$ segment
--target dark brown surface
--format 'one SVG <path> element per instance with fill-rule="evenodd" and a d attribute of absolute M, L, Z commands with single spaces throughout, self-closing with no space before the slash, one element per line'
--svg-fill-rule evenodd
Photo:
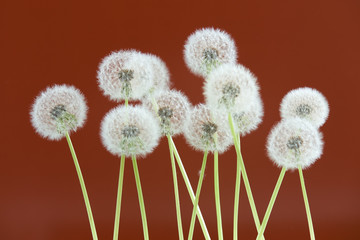
<path fill-rule="evenodd" d="M 15 1 L 5 0 L 0 3 L 0 28 L 2 128 L 0 190 L 0 239 L 90 239 L 91 235 L 85 208 L 73 163 L 65 141 L 50 142 L 36 135 L 29 122 L 29 109 L 36 95 L 48 85 L 66 83 L 75 85 L 85 93 L 90 109 L 86 126 L 72 136 L 86 182 L 100 240 L 112 238 L 119 160 L 104 149 L 99 139 L 99 125 L 104 114 L 116 105 L 101 94 L 96 82 L 96 71 L 100 60 L 113 50 L 133 48 L 158 55 L 167 63 L 171 73 L 173 86 L 188 95 L 193 104 L 203 101 L 201 79 L 191 74 L 185 66 L 182 55 L 183 45 L 188 35 L 198 28 L 213 26 L 224 29 L 233 36 L 238 48 L 239 62 L 250 68 L 258 76 L 265 107 L 265 118 L 258 130 L 242 139 L 243 154 L 259 215 L 262 219 L 280 170 L 273 165 L 266 156 L 265 147 L 266 138 L 271 128 L 280 118 L 278 110 L 281 99 L 289 90 L 304 86 L 316 88 L 326 96 L 330 104 L 330 117 L 321 130 L 324 134 L 325 145 L 323 157 L 312 167 L 304 172 L 317 239 L 360 239 L 360 206 L 358 145 L 359 123 L 359 81 L 360 5 L 358 0 L 333 1 L 199 1 L 100 1 Z M 155 152 L 139 162 L 151 239 L 177 239 L 177 228 L 169 156 L 165 138 Z M 290 171 L 285 177 L 265 234 L 266 239 L 310 239 L 298 174 Z M 132 167 L 129 160 L 126 164 L 120 230 L 120 239 L 142 239 L 142 227 Z M 232 239 L 232 217 L 235 171 L 235 152 L 232 150 L 220 156 L 220 187 L 225 239 Z M 211 236 L 217 240 L 216 223 L 213 190 L 213 166 L 209 163 L 200 202 Z M 196 184 L 202 156 L 188 147 L 182 137 L 176 137 L 176 141 L 192 183 Z M 256 231 L 243 186 L 240 201 L 239 232 L 240 239 L 255 239 Z M 180 191 L 185 236 L 187 234 L 191 212 L 191 205 L 184 184 L 180 179 Z M 195 230 L 195 239 L 203 239 L 198 223 Z"/>

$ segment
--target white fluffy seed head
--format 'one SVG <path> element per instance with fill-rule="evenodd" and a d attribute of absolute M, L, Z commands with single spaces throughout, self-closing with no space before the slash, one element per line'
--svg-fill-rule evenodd
<path fill-rule="evenodd" d="M 227 150 L 232 143 L 232 138 L 226 115 L 219 112 L 211 112 L 209 108 L 205 105 L 199 104 L 192 109 L 189 114 L 186 120 L 185 124 L 184 135 L 188 143 L 197 150 L 202 151 L 213 151 L 217 150 L 220 154 L 221 153 Z"/>
<path fill-rule="evenodd" d="M 190 110 L 190 104 L 186 96 L 182 92 L 174 90 L 166 90 L 168 91 L 163 91 L 154 96 L 154 100 L 157 106 L 157 110 L 151 101 L 144 101 L 144 103 L 154 114 L 158 120 L 160 124 L 161 130 L 163 135 L 168 135 L 174 136 L 183 132 L 184 128 L 184 124 L 188 114 Z"/>
<path fill-rule="evenodd" d="M 224 64 L 211 72 L 206 80 L 204 87 L 204 93 L 207 105 L 212 109 L 227 110 L 225 111 L 232 112 L 236 110 L 247 111 L 250 107 L 258 94 L 259 90 L 256 77 L 246 68 L 238 63 L 238 65 L 232 64 Z"/>
<path fill-rule="evenodd" d="M 134 100 L 140 100 L 144 95 L 148 93 L 153 84 L 154 73 L 153 72 L 153 68 L 145 54 L 143 54 L 134 50 L 125 50 L 123 51 L 113 52 L 104 58 L 100 64 L 97 74 L 98 82 L 99 86 L 105 95 L 109 97 L 111 100 L 120 101 L 125 99 Z"/>
<path fill-rule="evenodd" d="M 164 61 L 157 56 L 152 54 L 145 54 L 146 59 L 147 58 L 151 65 L 153 69 L 153 75 L 154 73 L 153 81 L 153 85 L 150 90 L 152 92 L 168 90 L 169 89 L 170 81 L 170 76 L 169 71 Z"/>
<path fill-rule="evenodd" d="M 103 144 L 108 151 L 115 155 L 119 156 L 124 155 L 128 157 L 135 155 L 142 157 L 151 152 L 158 145 L 160 136 L 160 129 L 158 123 L 150 111 L 143 107 L 129 105 L 128 107 L 124 106 L 120 106 L 115 108 L 108 113 L 106 115 L 102 121 L 101 126 L 101 131 L 100 133 Z"/>
<path fill-rule="evenodd" d="M 220 65 L 224 63 L 231 63 L 235 64 L 237 59 L 237 52 L 235 44 L 233 40 L 229 34 L 221 30 L 212 28 L 205 28 L 196 31 L 188 37 L 184 47 L 184 59 L 187 66 L 193 73 L 200 76 L 205 77 L 215 68 Z"/>
<path fill-rule="evenodd" d="M 287 118 L 289 119 L 284 119 L 273 128 L 268 136 L 267 147 L 268 155 L 273 162 L 280 167 L 285 167 L 288 169 L 297 169 L 299 165 L 303 168 L 307 168 L 317 160 L 321 156 L 323 147 L 322 134 L 309 122 L 300 118 Z"/>
<path fill-rule="evenodd" d="M 80 91 L 73 86 L 63 85 L 56 85 L 47 88 L 38 95 L 32 107 L 30 114 L 31 118 L 31 122 L 37 133 L 41 136 L 50 140 L 59 140 L 63 138 L 67 132 L 75 131 L 83 126 L 85 122 L 88 108 L 84 97 Z"/>
<path fill-rule="evenodd" d="M 234 120 L 235 130 L 240 133 L 242 137 L 249 133 L 258 128 L 258 125 L 262 122 L 264 114 L 263 105 L 261 98 L 259 94 L 256 95 L 255 100 L 251 102 L 250 107 L 248 110 L 244 111 L 240 109 L 238 111 L 235 109 L 232 115 Z"/>
<path fill-rule="evenodd" d="M 315 89 L 306 87 L 295 89 L 286 94 L 281 103 L 280 108 L 280 113 L 282 118 L 287 119 L 285 118 L 299 117 L 307 120 L 311 122 L 314 126 L 318 128 L 324 124 L 328 117 L 329 113 L 329 107 L 328 103 L 326 99 L 320 92 Z"/>

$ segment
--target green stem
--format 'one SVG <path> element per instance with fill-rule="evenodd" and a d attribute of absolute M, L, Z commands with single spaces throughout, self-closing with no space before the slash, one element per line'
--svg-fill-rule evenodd
<path fill-rule="evenodd" d="M 122 198 L 123 180 L 124 173 L 125 159 L 125 155 L 122 155 L 121 158 L 120 163 L 120 167 L 118 185 L 117 199 L 116 206 L 116 211 L 115 218 L 114 229 L 113 240 L 117 240 L 118 239 L 119 229 L 120 218 L 121 202 Z"/>
<path fill-rule="evenodd" d="M 302 190 L 305 206 L 307 215 L 309 230 L 311 238 L 311 240 L 315 240 L 315 236 L 314 231 L 311 214 L 310 209 L 310 208 L 306 191 L 304 179 L 301 166 L 298 166 L 300 179 Z"/>
<path fill-rule="evenodd" d="M 128 98 L 125 98 L 125 106 L 128 107 Z"/>
<path fill-rule="evenodd" d="M 270 216 L 272 210 L 278 193 L 282 182 L 287 169 L 284 167 L 283 167 L 280 174 L 274 190 L 268 206 L 261 225 L 260 230 L 258 233 L 256 240 L 260 240 L 263 235 Z"/>
<path fill-rule="evenodd" d="M 232 117 L 231 113 L 228 113 L 228 119 L 231 131 L 233 138 L 238 161 L 240 164 L 241 172 L 249 202 L 256 227 L 256 228 L 259 233 L 260 227 L 260 222 L 253 197 L 249 181 L 247 175 L 241 152 L 240 141 L 240 133 L 236 134 L 235 131 Z"/>
<path fill-rule="evenodd" d="M 182 222 L 180 206 L 179 194 L 177 178 L 176 167 L 175 163 L 174 154 L 173 148 L 171 142 L 170 135 L 167 135 L 170 153 L 171 164 L 172 168 L 173 179 L 174 187 L 175 200 L 176 208 L 177 219 L 178 229 L 179 239 L 184 239 L 183 233 Z"/>
<path fill-rule="evenodd" d="M 72 142 L 68 133 L 67 131 L 65 135 L 68 143 L 68 145 L 70 150 L 75 166 L 79 180 L 83 195 L 86 207 L 89 220 L 92 233 L 93 240 L 97 240 L 98 239 L 97 235 L 94 221 L 88 196 L 85 184 L 78 161 Z"/>
<path fill-rule="evenodd" d="M 191 186 L 191 184 L 187 175 L 186 171 L 184 167 L 181 159 L 174 142 L 172 138 L 173 137 L 170 137 L 171 143 L 174 151 L 175 157 L 184 181 L 186 186 L 193 205 L 195 204 L 195 195 Z M 205 238 L 206 240 L 210 240 L 211 239 L 207 228 L 203 217 L 199 206 L 197 207 L 197 211 L 196 213 Z"/>
<path fill-rule="evenodd" d="M 132 155 L 132 160 L 135 178 L 139 201 L 140 208 L 142 221 L 144 235 L 144 239 L 147 240 L 149 240 L 148 228 L 147 223 L 145 208 L 143 196 L 140 179 L 138 168 L 135 155 Z"/>
<path fill-rule="evenodd" d="M 208 153 L 206 150 L 204 153 L 203 161 L 202 165 L 199 179 L 196 192 L 195 201 L 191 218 L 191 221 L 189 231 L 188 240 L 191 240 L 193 237 L 193 233 L 195 225 L 196 213 L 198 206 L 201 189 L 205 171 L 207 159 L 207 155 Z"/>
<path fill-rule="evenodd" d="M 214 181 L 215 199 L 216 211 L 217 219 L 218 237 L 219 240 L 222 240 L 223 238 L 223 234 L 222 223 L 221 214 L 220 197 L 219 178 L 218 156 L 218 152 L 216 149 L 214 152 Z"/>
<path fill-rule="evenodd" d="M 238 221 L 239 203 L 240 190 L 241 174 L 241 169 L 239 159 L 237 159 L 236 177 L 235 190 L 234 206 L 234 210 L 233 229 L 233 238 L 234 240 L 238 240 Z"/>

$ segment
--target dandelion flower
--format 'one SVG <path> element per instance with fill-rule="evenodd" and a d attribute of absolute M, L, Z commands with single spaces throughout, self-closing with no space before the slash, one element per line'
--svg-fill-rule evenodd
<path fill-rule="evenodd" d="M 190 104 L 187 98 L 184 94 L 179 91 L 173 90 L 169 90 L 167 91 L 163 91 L 156 95 L 154 99 L 157 105 L 157 112 L 156 116 L 160 123 L 161 130 L 163 135 L 169 135 L 173 136 L 182 133 L 184 128 L 184 123 L 190 109 Z M 154 108 L 149 101 L 146 105 L 154 111 Z"/>
<path fill-rule="evenodd" d="M 147 57 L 153 69 L 153 75 L 154 73 L 153 80 L 153 85 L 150 90 L 151 92 L 158 91 L 168 90 L 169 89 L 170 81 L 170 76 L 169 71 L 164 61 L 159 58 L 158 56 L 151 54 L 145 54 L 145 57 Z"/>
<path fill-rule="evenodd" d="M 258 126 L 262 121 L 264 113 L 263 108 L 263 104 L 260 96 L 258 94 L 252 102 L 251 102 L 249 110 L 243 111 L 241 109 L 238 111 L 234 110 L 233 117 L 236 130 L 243 136 L 247 134 L 256 129 L 257 129 Z"/>
<path fill-rule="evenodd" d="M 233 112 L 236 107 L 237 111 L 241 110 L 244 111 L 248 110 L 258 93 L 259 89 L 256 78 L 248 69 L 241 65 L 225 64 L 211 72 L 206 80 L 204 88 L 204 93 L 206 100 L 206 104 L 212 109 L 226 110 L 228 112 Z"/>
<path fill-rule="evenodd" d="M 54 85 L 56 86 L 49 87 L 38 95 L 33 105 L 30 113 L 31 117 L 31 122 L 37 133 L 41 135 L 41 136 L 50 140 L 59 140 L 63 138 L 67 132 L 76 131 L 77 129 L 82 127 L 85 122 L 88 107 L 87 107 L 85 99 L 81 92 L 73 86 L 63 85 Z"/>
<path fill-rule="evenodd" d="M 322 134 L 309 122 L 300 118 L 291 118 L 287 119 L 284 119 L 274 127 L 268 137 L 267 146 L 268 155 L 276 165 L 290 169 L 296 169 L 300 166 L 304 168 L 308 167 L 316 161 L 321 156 L 323 147 Z"/>
<path fill-rule="evenodd" d="M 152 151 L 158 144 L 160 136 L 160 128 L 155 118 L 150 111 L 145 108 L 138 106 L 121 106 L 117 107 L 110 111 L 104 118 L 101 124 L 101 136 L 103 144 L 108 151 L 115 155 L 119 156 L 124 155 L 128 157 L 135 155 L 144 156 Z"/>
<path fill-rule="evenodd" d="M 100 64 L 97 75 L 99 86 L 102 90 L 104 94 L 112 100 L 118 101 L 123 100 L 138 100 L 148 93 L 153 84 L 153 68 L 151 64 L 149 64 L 148 58 L 143 54 L 134 50 L 128 50 L 126 51 L 122 51 L 114 52 L 104 58 Z"/>
<path fill-rule="evenodd" d="M 323 125 L 328 117 L 329 113 L 329 108 L 328 103 L 325 97 L 318 91 L 311 88 L 306 87 L 295 89 L 286 94 L 281 103 L 280 109 L 280 113 L 282 118 L 300 117 L 309 121 L 317 128 Z"/>
<path fill-rule="evenodd" d="M 205 28 L 198 30 L 189 36 L 184 47 L 184 56 L 185 62 L 188 68 L 195 74 L 204 77 L 206 77 L 212 69 L 224 63 L 231 63 L 236 64 L 237 54 L 235 43 L 229 34 L 221 30 L 212 28 Z"/>
<path fill-rule="evenodd" d="M 219 153 L 223 152 L 231 145 L 232 141 L 230 130 L 228 126 L 227 120 L 227 116 L 218 112 L 211 112 L 209 108 L 205 105 L 199 104 L 192 109 L 189 114 L 187 118 L 185 123 L 184 134 L 187 142 L 197 150 L 204 151 L 213 151 L 217 150 Z"/>

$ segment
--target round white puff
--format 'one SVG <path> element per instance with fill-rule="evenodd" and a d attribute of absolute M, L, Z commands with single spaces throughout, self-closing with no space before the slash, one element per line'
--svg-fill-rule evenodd
<path fill-rule="evenodd" d="M 134 50 L 121 50 L 123 51 L 113 52 L 104 58 L 100 64 L 97 74 L 98 82 L 100 88 L 106 96 L 107 96 L 112 100 L 119 101 L 127 99 L 130 100 L 139 100 L 148 93 L 153 84 L 154 76 L 152 64 L 150 64 L 146 55 Z M 125 77 L 126 78 L 131 80 L 124 81 Z"/>
<path fill-rule="evenodd" d="M 232 143 L 232 137 L 227 119 L 226 114 L 222 114 L 218 111 L 212 112 L 210 110 L 207 106 L 203 104 L 199 104 L 192 109 L 189 114 L 187 118 L 185 123 L 184 134 L 187 142 L 195 149 L 201 151 L 209 151 L 213 152 L 216 150 L 221 153 L 227 150 Z"/>
<path fill-rule="evenodd" d="M 298 118 L 291 118 L 287 119 L 284 119 L 277 124 L 271 131 L 268 137 L 267 144 L 267 151 L 270 158 L 274 163 L 280 167 L 285 167 L 288 169 L 297 169 L 299 165 L 303 168 L 307 168 L 317 160 L 321 156 L 323 148 L 322 134 L 308 121 Z"/>
<path fill-rule="evenodd" d="M 113 109 L 108 113 L 106 115 L 102 121 L 100 134 L 101 136 L 102 142 L 106 149 L 113 154 L 119 156 L 124 155 L 128 157 L 135 155 L 143 157 L 147 154 L 153 151 L 154 148 L 158 145 L 160 137 L 160 129 L 157 121 L 151 112 L 145 108 L 140 106 L 130 106 L 119 106 Z"/>
<path fill-rule="evenodd" d="M 56 85 L 47 88 L 38 95 L 32 107 L 30 114 L 31 118 L 31 122 L 37 133 L 41 136 L 50 140 L 59 140 L 63 138 L 67 132 L 75 131 L 83 126 L 86 120 L 88 107 L 87 107 L 85 98 L 79 90 L 73 86 L 63 85 Z M 53 114 L 57 107 L 61 110 L 58 114 L 65 113 L 72 118 L 65 122 L 63 120 L 60 126 L 59 124 L 59 119 Z"/>
<path fill-rule="evenodd" d="M 153 85 L 151 88 L 151 92 L 157 91 L 169 90 L 170 80 L 170 76 L 169 71 L 164 61 L 157 56 L 152 54 L 145 54 L 145 57 L 147 57 L 153 69 L 153 75 L 154 73 L 153 81 Z"/>
<path fill-rule="evenodd" d="M 233 40 L 229 34 L 221 30 L 212 28 L 205 28 L 196 31 L 188 37 L 184 47 L 184 59 L 186 64 L 190 71 L 199 76 L 206 77 L 211 70 L 224 63 L 231 63 L 235 64 L 237 59 L 237 52 L 235 44 Z"/>
<path fill-rule="evenodd" d="M 323 125 L 326 121 L 328 117 L 329 113 L 329 107 L 328 103 L 326 99 L 320 92 L 315 89 L 305 87 L 296 89 L 295 89 L 287 93 L 283 99 L 280 106 L 280 113 L 282 118 L 287 119 L 285 118 L 299 117 L 307 120 L 311 122 L 314 126 L 318 128 Z"/>
<path fill-rule="evenodd" d="M 236 65 L 232 64 L 223 64 L 211 72 L 206 80 L 204 87 L 204 92 L 206 103 L 211 109 L 215 109 L 224 110 L 228 112 L 241 111 L 247 111 L 255 100 L 259 90 L 256 77 L 245 67 L 239 64 Z"/>

